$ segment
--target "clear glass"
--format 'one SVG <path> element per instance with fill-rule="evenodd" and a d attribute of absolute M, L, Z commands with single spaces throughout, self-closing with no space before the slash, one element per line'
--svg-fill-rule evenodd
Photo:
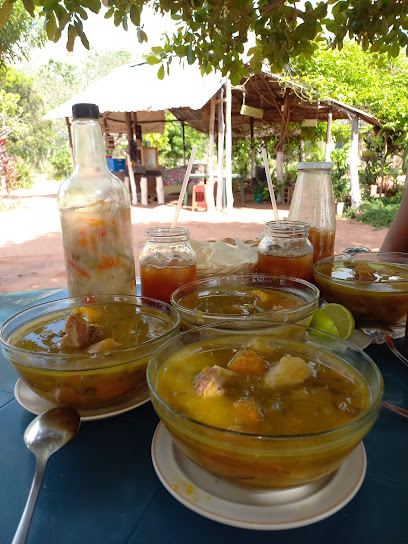
<path fill-rule="evenodd" d="M 303 279 L 307 281 L 312 281 L 313 254 L 313 246 L 308 239 L 309 224 L 303 222 L 282 220 L 284 221 L 273 221 L 266 223 L 265 228 L 264 235 L 258 247 L 258 259 L 256 271 L 259 273 L 288 276 Z"/>
<path fill-rule="evenodd" d="M 336 218 L 331 176 L 332 162 L 303 162 L 297 164 L 298 174 L 288 216 L 288 220 L 306 222 L 309 226 L 309 238 L 314 248 L 313 261 L 333 255 L 336 229 Z"/>
<path fill-rule="evenodd" d="M 368 321 L 392 325 L 405 323 L 407 314 L 408 302 L 408 255 L 404 253 L 380 252 L 371 252 L 367 253 L 359 253 L 335 255 L 322 260 L 316 263 L 313 268 L 313 278 L 315 283 L 321 291 L 322 297 L 328 302 L 334 302 L 346 306 L 360 322 Z M 359 262 L 367 273 L 365 277 L 356 277 L 355 272 Z"/>
<path fill-rule="evenodd" d="M 58 405 L 73 407 L 84 412 L 110 406 L 117 406 L 129 402 L 133 405 L 147 400 L 149 396 L 146 378 L 146 368 L 148 360 L 154 351 L 166 340 L 177 334 L 180 328 L 180 319 L 178 313 L 169 305 L 156 300 L 140 297 L 116 295 L 97 295 L 90 300 L 79 298 L 68 298 L 36 305 L 9 318 L 0 328 L 0 343 L 5 356 L 13 366 L 20 378 L 36 393 L 43 398 Z M 113 350 L 91 353 L 86 350 L 61 353 L 53 353 L 49 350 L 35 351 L 20 348 L 15 345 L 19 337 L 36 324 L 54 321 L 65 320 L 74 309 L 85 307 L 92 311 L 100 311 L 100 305 L 115 312 L 118 305 L 127 312 L 131 311 L 149 323 L 150 319 L 160 320 L 167 325 L 165 332 L 159 333 L 151 326 L 153 338 L 130 347 L 119 347 Z M 129 324 L 124 316 L 121 326 L 125 331 Z"/>
<path fill-rule="evenodd" d="M 58 204 L 60 212 L 63 245 L 67 277 L 68 291 L 70 296 L 105 294 L 117 294 L 132 295 L 136 294 L 136 285 L 130 203 L 130 196 L 123 182 L 111 173 L 107 166 L 103 141 L 100 126 L 96 119 L 75 119 L 72 125 L 75 163 L 73 174 L 61 184 L 58 193 Z"/>
<path fill-rule="evenodd" d="M 237 485 L 259 489 L 286 488 L 307 484 L 334 472 L 370 430 L 379 415 L 383 390 L 383 382 L 381 374 L 374 362 L 362 351 L 350 344 L 331 335 L 309 328 L 292 324 L 267 324 L 257 330 L 247 330 L 247 320 L 240 325 L 229 323 L 221 323 L 188 331 L 168 341 L 157 350 L 148 363 L 147 376 L 153 407 L 177 444 L 186 455 L 203 469 Z M 271 345 L 289 354 L 323 362 L 337 369 L 340 361 L 355 370 L 366 383 L 370 396 L 368 408 L 346 424 L 332 430 L 307 434 L 269 435 L 251 434 L 212 426 L 192 419 L 179 408 L 174 408 L 158 394 L 158 376 L 161 366 L 176 353 L 180 353 L 187 348 L 194 349 L 196 343 L 207 341 L 212 344 L 211 349 L 216 349 L 217 344 L 242 346 L 254 341 L 254 334 L 260 345 Z"/>
<path fill-rule="evenodd" d="M 236 275 L 213 277 L 192 282 L 176 290 L 171 297 L 171 303 L 179 311 L 183 330 L 227 320 L 237 324 L 241 318 L 245 320 L 247 328 L 256 328 L 260 318 L 268 319 L 268 323 L 275 322 L 292 322 L 306 325 L 310 324 L 314 312 L 318 306 L 320 292 L 314 285 L 304 280 L 282 276 L 275 276 L 263 274 Z M 295 305 L 287 307 L 282 307 L 282 301 L 288 298 L 297 301 Z M 269 300 L 278 304 L 270 307 Z"/>
<path fill-rule="evenodd" d="M 145 229 L 146 241 L 139 256 L 142 295 L 158 299 L 166 302 L 170 302 L 171 293 L 180 287 L 197 279 L 197 260 L 196 255 L 190 243 L 189 229 L 185 227 L 177 227 L 173 229 L 169 227 L 157 227 Z"/>

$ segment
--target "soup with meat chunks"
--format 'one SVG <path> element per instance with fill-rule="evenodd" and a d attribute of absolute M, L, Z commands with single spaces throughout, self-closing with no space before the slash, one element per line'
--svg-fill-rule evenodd
<path fill-rule="evenodd" d="M 164 335 L 175 326 L 171 317 L 163 312 L 146 306 L 141 306 L 120 302 L 57 311 L 32 321 L 15 332 L 9 343 L 27 352 L 23 364 L 13 360 L 14 366 L 21 378 L 40 396 L 60 405 L 74 407 L 80 409 L 91 409 L 114 405 L 147 393 L 146 372 L 147 363 L 152 351 L 149 347 L 149 342 Z M 46 358 L 46 364 L 37 364 L 39 358 Z"/>
<path fill-rule="evenodd" d="M 192 419 L 218 428 L 262 435 L 292 435 L 327 431 L 345 425 L 369 406 L 369 393 L 364 380 L 350 367 L 338 359 L 329 358 L 325 361 L 320 355 L 305 352 L 303 356 L 288 353 L 285 349 L 274 347 L 256 339 L 241 346 L 236 341 L 215 339 L 210 342 L 201 342 L 186 348 L 172 357 L 160 368 L 157 378 L 157 389 L 160 396 L 176 410 L 183 413 Z"/>
<path fill-rule="evenodd" d="M 395 264 L 391 262 L 384 262 L 337 259 L 317 262 L 314 267 L 314 280 L 321 292 L 322 297 L 328 302 L 335 302 L 345 305 L 358 318 L 392 324 L 404 322 L 406 318 L 408 303 L 408 266 L 403 264 Z"/>

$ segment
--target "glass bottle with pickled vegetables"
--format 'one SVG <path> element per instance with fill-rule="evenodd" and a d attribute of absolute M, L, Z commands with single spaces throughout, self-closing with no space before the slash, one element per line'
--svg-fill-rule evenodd
<path fill-rule="evenodd" d="M 302 162 L 297 164 L 298 174 L 288 215 L 288 220 L 306 222 L 309 226 L 309 238 L 314 248 L 313 262 L 334 254 L 334 247 L 336 227 L 336 217 L 331 176 L 332 162 Z"/>
<path fill-rule="evenodd" d="M 141 290 L 142 296 L 154 298 L 169 303 L 171 294 L 182 285 L 197 280 L 197 260 L 196 255 L 190 243 L 189 229 L 185 227 L 155 227 L 145 229 L 146 241 L 139 256 L 140 268 Z"/>
<path fill-rule="evenodd" d="M 283 221 L 272 221 L 265 224 L 264 236 L 258 246 L 258 259 L 256 269 L 258 273 L 263 273 L 277 275 L 283 275 L 303 279 L 308 281 L 312 281 L 313 255 L 314 249 L 308 238 L 309 224 L 297 221 L 281 220 Z"/>
<path fill-rule="evenodd" d="M 58 193 L 58 199 L 69 296 L 76 296 L 102 294 L 136 294 L 135 268 L 131 219 L 130 196 L 124 183 L 111 173 L 107 166 L 104 144 L 99 123 L 99 108 L 94 104 L 75 104 L 72 108 L 73 117 L 72 130 L 74 149 L 74 170 L 72 175 L 61 184 Z"/>

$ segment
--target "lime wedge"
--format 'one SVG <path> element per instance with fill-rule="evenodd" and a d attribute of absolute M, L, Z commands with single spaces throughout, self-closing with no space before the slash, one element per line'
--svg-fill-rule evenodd
<path fill-rule="evenodd" d="M 344 306 L 340 304 L 334 303 L 330 303 L 320 308 L 331 320 L 334 324 L 338 331 L 338 335 L 345 340 L 349 339 L 352 335 L 354 331 L 355 327 L 355 321 L 353 316 L 351 312 Z"/>
<path fill-rule="evenodd" d="M 310 324 L 311 327 L 330 334 L 340 337 L 339 332 L 335 324 L 331 318 L 322 310 L 324 309 L 317 309 L 313 315 L 312 320 Z"/>

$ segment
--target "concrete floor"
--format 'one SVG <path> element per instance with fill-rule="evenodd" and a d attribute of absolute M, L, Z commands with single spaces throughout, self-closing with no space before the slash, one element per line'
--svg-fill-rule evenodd
<path fill-rule="evenodd" d="M 12 207 L 6 211 L 0 211 L 0 293 L 38 289 L 52 287 L 64 287 L 66 283 L 60 228 L 60 223 L 56 197 L 58 182 L 38 182 L 33 189 L 15 191 L 10 198 L 4 198 Z M 253 195 L 249 192 L 245 197 L 246 208 L 242 206 L 240 195 L 235 193 L 234 210 L 230 213 L 203 211 L 192 211 L 190 206 L 181 209 L 177 224 L 189 227 L 191 238 L 199 240 L 217 240 L 228 237 L 237 238 L 244 240 L 253 239 L 263 232 L 265 223 L 274 219 L 271 203 L 258 204 L 253 201 Z M 132 207 L 132 219 L 135 255 L 136 259 L 144 242 L 144 229 L 149 226 L 170 225 L 173 219 L 178 196 L 169 194 L 166 198 L 166 205 L 150 204 L 146 207 L 138 206 Z M 361 245 L 374 250 L 379 249 L 388 229 L 375 230 L 370 226 L 347 219 L 338 218 L 334 252 L 340 253 L 347 247 Z M 288 206 L 278 205 L 280 220 L 288 216 Z"/>

